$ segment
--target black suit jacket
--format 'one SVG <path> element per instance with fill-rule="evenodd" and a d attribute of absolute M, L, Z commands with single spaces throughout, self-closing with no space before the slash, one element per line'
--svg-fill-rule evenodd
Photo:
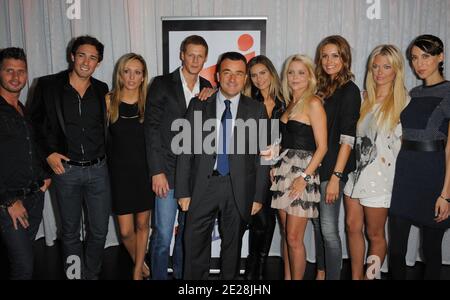
<path fill-rule="evenodd" d="M 36 133 L 37 142 L 46 157 L 55 152 L 65 155 L 67 152 L 67 144 L 64 118 L 62 104 L 65 84 L 69 81 L 69 71 L 67 70 L 59 73 L 42 77 L 38 79 L 30 105 L 30 115 L 32 123 Z M 105 145 L 106 147 L 107 127 L 107 120 L 105 96 L 108 92 L 108 88 L 107 84 L 91 77 L 91 84 L 98 100 L 101 104 L 104 118 Z"/>
<path fill-rule="evenodd" d="M 165 174 L 168 180 L 170 188 L 174 188 L 174 182 L 176 163 L 176 155 L 172 152 L 171 145 L 172 139 L 177 133 L 171 131 L 171 126 L 173 121 L 184 117 L 187 109 L 179 67 L 173 72 L 169 74 L 155 77 L 149 87 L 146 104 L 145 121 L 144 121 L 146 145 L 149 173 L 150 177 L 161 173 Z M 206 87 L 211 87 L 210 82 L 199 76 L 200 84 L 200 90 Z"/>
<path fill-rule="evenodd" d="M 222 118 L 216 115 L 216 94 L 203 102 L 197 99 L 192 99 L 185 117 L 191 126 L 191 136 L 196 137 L 191 144 L 191 152 L 180 154 L 177 161 L 175 193 L 175 198 L 191 197 L 189 212 L 192 213 L 201 203 L 202 199 L 207 199 L 205 192 L 207 188 L 207 180 L 212 174 L 216 160 L 216 153 L 208 154 L 202 149 L 202 154 L 193 154 L 194 146 L 204 142 L 206 137 L 215 134 L 214 128 L 210 131 L 194 132 L 194 112 L 202 112 L 202 124 L 209 119 Z M 252 134 L 252 138 L 257 138 L 257 153 L 251 154 L 249 150 L 252 146 L 248 129 L 245 135 L 245 146 L 237 139 L 237 135 L 233 133 L 234 141 L 234 154 L 229 154 L 229 161 L 230 173 L 235 203 L 243 220 L 249 222 L 251 215 L 251 210 L 253 202 L 265 203 L 270 180 L 269 175 L 270 165 L 261 165 L 259 153 L 259 127 L 258 135 Z M 237 112 L 236 120 L 241 119 L 245 121 L 253 119 L 257 121 L 268 118 L 264 105 L 248 97 L 241 95 Z M 245 147 L 245 154 L 236 154 L 238 148 Z"/>

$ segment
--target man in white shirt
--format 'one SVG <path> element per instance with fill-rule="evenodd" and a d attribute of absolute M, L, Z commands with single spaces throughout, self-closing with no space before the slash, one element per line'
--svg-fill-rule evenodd
<path fill-rule="evenodd" d="M 208 55 L 208 45 L 202 37 L 193 34 L 184 39 L 180 47 L 180 58 L 183 65 L 170 74 L 156 77 L 150 85 L 147 98 L 145 118 L 145 133 L 149 173 L 152 178 L 152 188 L 156 195 L 153 221 L 153 229 L 150 246 L 151 267 L 152 279 L 163 280 L 168 279 L 167 271 L 169 262 L 170 248 L 178 206 L 177 201 L 174 197 L 174 182 L 176 162 L 177 158 L 171 148 L 172 139 L 176 133 L 171 131 L 172 121 L 183 118 L 191 99 L 204 89 L 212 89 L 209 81 L 199 76 Z M 182 247 L 182 236 L 184 224 L 184 213 L 179 212 L 178 217 L 178 227 L 173 255 L 173 278 L 182 279 L 183 254 Z"/>

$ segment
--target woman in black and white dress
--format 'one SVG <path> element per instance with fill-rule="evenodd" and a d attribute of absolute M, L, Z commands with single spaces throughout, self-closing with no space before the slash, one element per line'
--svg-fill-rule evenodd
<path fill-rule="evenodd" d="M 278 209 L 284 241 L 283 245 L 284 275 L 285 280 L 294 280 L 303 279 L 306 265 L 306 253 L 303 241 L 306 227 L 308 220 L 319 216 L 318 207 L 320 200 L 319 186 L 320 182 L 317 170 L 327 150 L 327 133 L 326 116 L 321 99 L 315 96 L 316 88 L 316 81 L 314 73 L 313 62 L 305 55 L 293 55 L 286 60 L 282 80 L 283 95 L 288 106 L 280 121 L 282 132 L 281 150 L 286 153 L 272 170 L 273 182 L 271 189 L 273 194 L 271 207 Z"/>
<path fill-rule="evenodd" d="M 387 246 L 385 235 L 385 226 L 390 205 L 396 160 L 401 144 L 401 134 L 400 114 L 407 102 L 407 91 L 404 84 L 404 59 L 399 49 L 392 45 L 380 45 L 375 48 L 370 55 L 367 67 L 366 85 L 367 89 L 363 94 L 363 102 L 357 128 L 357 135 L 355 148 L 356 160 L 356 170 L 349 174 L 349 178 L 344 191 L 345 196 L 346 226 L 352 269 L 352 279 L 356 280 L 377 278 L 380 274 L 380 269 L 386 256 Z M 364 274 L 364 257 L 365 253 L 364 226 L 369 240 L 368 264 L 378 263 L 377 274 Z"/>

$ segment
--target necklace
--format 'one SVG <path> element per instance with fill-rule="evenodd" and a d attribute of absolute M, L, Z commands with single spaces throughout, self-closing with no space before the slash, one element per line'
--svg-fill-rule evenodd
<path fill-rule="evenodd" d="M 138 112 L 139 108 L 138 109 L 137 103 L 132 103 L 134 104 L 127 103 L 122 101 L 122 103 L 124 103 L 130 106 L 132 106 L 136 107 L 136 115 L 132 116 L 126 116 L 120 115 L 119 114 L 120 118 L 125 119 L 135 119 L 140 117 Z"/>

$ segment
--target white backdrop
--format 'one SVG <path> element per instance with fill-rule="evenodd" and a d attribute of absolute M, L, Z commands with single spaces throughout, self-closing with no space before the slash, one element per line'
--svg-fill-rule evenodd
<path fill-rule="evenodd" d="M 0 0 L 0 47 L 16 46 L 25 48 L 29 61 L 29 84 L 37 77 L 57 72 L 66 68 L 66 46 L 73 37 L 84 34 L 94 35 L 106 45 L 104 61 L 96 73 L 96 77 L 110 84 L 114 63 L 122 54 L 132 51 L 142 54 L 148 62 L 151 77 L 162 73 L 162 44 L 161 17 L 189 16 L 268 16 L 267 26 L 266 53 L 280 71 L 284 59 L 294 53 L 304 53 L 312 56 L 319 41 L 326 36 L 332 34 L 340 34 L 347 38 L 353 49 L 353 68 L 358 86 L 362 88 L 367 57 L 371 50 L 380 43 L 392 43 L 405 50 L 410 41 L 419 34 L 432 33 L 442 38 L 448 50 L 450 46 L 450 0 L 94 0 Z M 409 262 L 413 263 L 417 255 L 415 249 L 419 240 L 416 236 L 410 241 Z M 408 90 L 419 83 L 408 68 L 406 75 L 406 83 Z M 56 228 L 51 228 L 52 220 L 49 212 L 46 229 L 50 241 L 56 234 Z M 445 252 L 444 263 L 450 263 L 449 233 L 443 245 Z M 307 233 L 308 258 L 313 261 L 311 235 Z M 450 66 L 450 59 L 446 60 L 445 67 L 447 76 Z M 68 19 L 67 10 L 73 12 L 76 19 Z M 26 100 L 26 89 L 22 95 L 22 101 Z M 274 248 L 272 254 L 278 254 L 280 249 Z M 278 244 L 276 235 L 273 246 Z M 380 17 L 374 19 L 370 16 Z M 50 234 L 50 228 L 54 233 Z"/>
<path fill-rule="evenodd" d="M 266 53 L 280 71 L 284 59 L 294 53 L 303 53 L 313 56 L 317 45 L 321 39 L 331 34 L 340 34 L 347 38 L 353 49 L 353 68 L 358 86 L 362 87 L 366 61 L 371 50 L 380 43 L 392 43 L 405 50 L 410 41 L 416 36 L 423 33 L 431 33 L 441 37 L 445 44 L 450 48 L 450 0 L 94 0 L 0 0 L 0 48 L 13 45 L 26 48 L 29 59 L 30 84 L 35 77 L 57 72 L 66 68 L 66 47 L 71 38 L 83 34 L 92 34 L 105 44 L 105 59 L 95 76 L 110 83 L 115 61 L 124 53 L 132 51 L 142 54 L 149 64 L 151 77 L 162 73 L 162 31 L 161 17 L 200 16 L 214 17 L 225 16 L 237 17 L 242 16 L 267 16 L 267 40 Z M 67 11 L 70 6 L 67 2 L 80 3 L 80 19 L 70 20 L 67 16 Z M 380 19 L 369 19 L 367 14 L 372 5 L 366 2 L 380 3 Z M 407 87 L 411 88 L 419 83 L 408 68 L 406 75 Z M 446 69 L 450 69 L 450 59 L 446 60 Z"/>

